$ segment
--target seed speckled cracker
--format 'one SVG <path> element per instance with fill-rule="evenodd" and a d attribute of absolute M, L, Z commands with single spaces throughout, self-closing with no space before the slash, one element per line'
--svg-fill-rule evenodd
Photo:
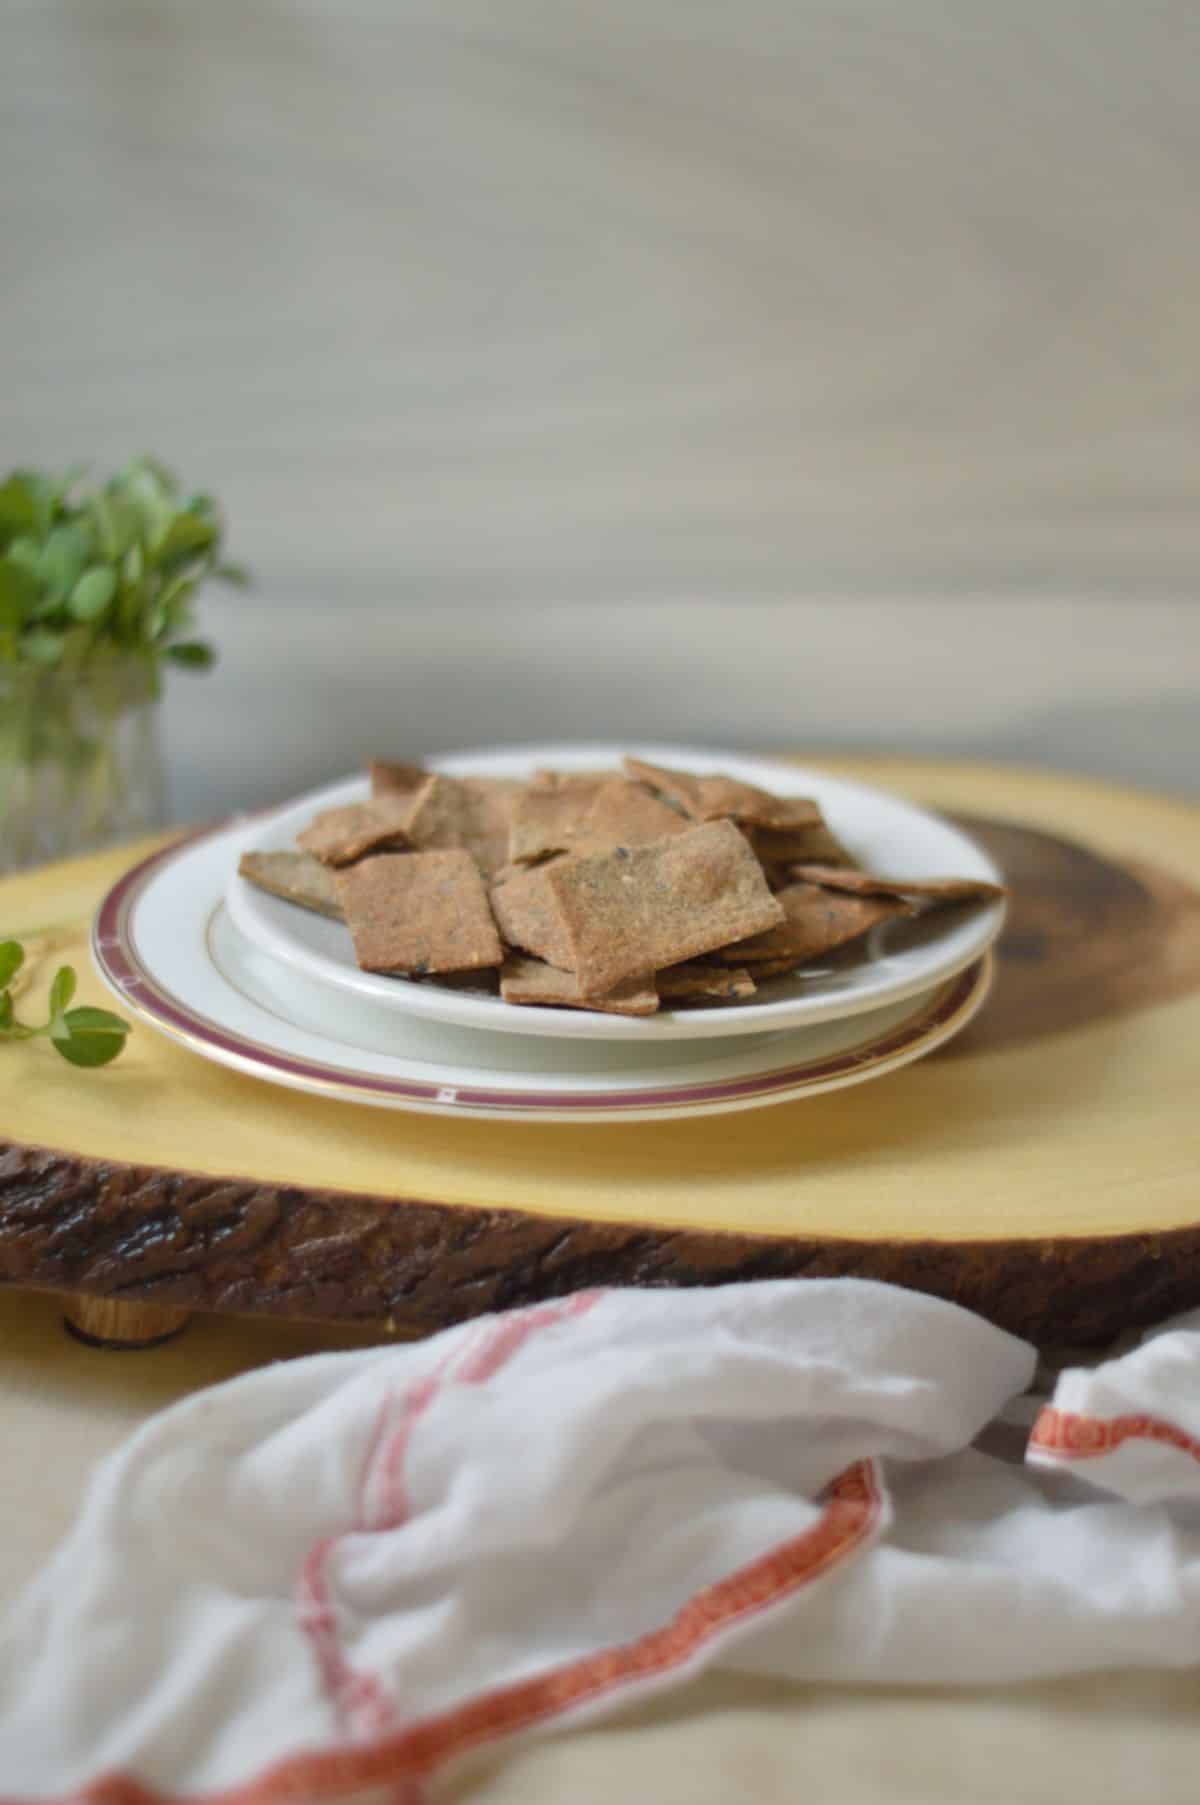
<path fill-rule="evenodd" d="M 892 897 L 899 899 L 916 898 L 931 906 L 966 901 L 996 900 L 1007 894 L 1004 887 L 984 880 L 949 878 L 924 879 L 882 878 L 858 869 L 806 863 L 792 866 L 792 874 L 795 879 L 855 895 Z"/>
<path fill-rule="evenodd" d="M 589 777 L 572 783 L 550 781 L 553 773 L 524 787 L 513 803 L 507 856 L 515 864 L 530 863 L 567 850 L 572 844 L 591 803 L 602 786 L 600 779 Z"/>
<path fill-rule="evenodd" d="M 413 796 L 429 778 L 431 773 L 419 764 L 375 759 L 370 761 L 368 766 L 372 797 L 390 795 Z"/>
<path fill-rule="evenodd" d="M 547 891 L 557 900 L 574 955 L 570 960 L 553 960 L 575 970 L 585 993 L 607 993 L 624 979 L 647 974 L 782 923 L 785 918 L 743 836 L 730 821 L 701 825 L 658 841 L 586 857 L 568 857 L 542 868 Z"/>
<path fill-rule="evenodd" d="M 649 764 L 629 756 L 623 762 L 628 775 L 644 783 L 691 818 L 700 821 L 730 818 L 744 825 L 791 831 L 820 824 L 822 818 L 820 808 L 812 799 L 776 796 L 757 787 L 721 774 L 698 775 Z"/>
<path fill-rule="evenodd" d="M 691 824 L 685 816 L 651 794 L 642 785 L 616 775 L 599 788 L 579 825 L 572 850 L 578 853 L 603 851 L 618 845 L 638 845 L 687 831 Z"/>
<path fill-rule="evenodd" d="M 751 828 L 747 830 L 751 845 L 765 867 L 788 867 L 799 862 L 817 862 L 830 867 L 853 867 L 856 861 L 824 822 L 804 828 L 790 829 Z"/>
<path fill-rule="evenodd" d="M 241 855 L 238 873 L 260 889 L 295 904 L 334 919 L 342 920 L 342 910 L 337 897 L 333 873 L 312 854 L 292 851 L 264 852 L 249 851 Z"/>
<path fill-rule="evenodd" d="M 628 979 L 606 995 L 585 997 L 575 975 L 535 959 L 513 954 L 506 961 L 501 973 L 501 995 L 504 1000 L 515 1005 L 533 1005 L 581 1008 L 600 1012 L 636 1016 L 649 1016 L 659 1009 L 659 996 L 652 979 Z"/>
<path fill-rule="evenodd" d="M 335 881 L 360 968 L 369 971 L 422 976 L 442 972 L 457 972 L 501 965 L 502 950 L 483 883 L 472 856 L 462 848 L 441 851 L 380 855 L 338 872 Z"/>
<path fill-rule="evenodd" d="M 795 883 L 775 895 L 785 918 L 780 924 L 741 943 L 722 947 L 718 955 L 723 963 L 747 966 L 752 972 L 768 963 L 776 971 L 796 966 L 851 941 L 886 919 L 911 913 L 906 904 L 894 898 L 852 896 L 804 883 Z"/>
<path fill-rule="evenodd" d="M 573 946 L 559 901 L 549 887 L 547 877 L 551 865 L 517 871 L 492 887 L 490 897 L 494 917 L 505 942 L 533 954 L 561 970 L 572 969 L 574 961 Z"/>
<path fill-rule="evenodd" d="M 745 1001 L 756 993 L 756 985 L 748 970 L 741 968 L 722 969 L 697 962 L 687 962 L 656 972 L 654 982 L 662 1002 Z"/>
<path fill-rule="evenodd" d="M 508 859 L 511 811 L 520 785 L 512 780 L 480 778 L 457 779 L 436 773 L 414 794 L 408 832 L 410 843 L 419 850 L 460 848 L 469 852 L 486 878 L 500 871 Z"/>
<path fill-rule="evenodd" d="M 616 774 L 611 768 L 570 771 L 563 771 L 547 767 L 537 767 L 531 781 L 539 787 L 552 787 L 564 792 L 573 791 L 588 800 L 601 785 Z"/>
<path fill-rule="evenodd" d="M 328 866 L 349 865 L 369 852 L 408 845 L 407 830 L 411 806 L 410 799 L 400 796 L 386 796 L 361 803 L 350 804 L 319 812 L 309 826 L 297 836 L 297 845 Z"/>

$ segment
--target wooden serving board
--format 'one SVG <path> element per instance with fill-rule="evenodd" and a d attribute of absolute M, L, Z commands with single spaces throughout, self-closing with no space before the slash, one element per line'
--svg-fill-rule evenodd
<path fill-rule="evenodd" d="M 789 1275 L 855 1274 L 900 1283 L 955 1300 L 1042 1344 L 1092 1343 L 1200 1301 L 1200 807 L 1085 781 L 1012 769 L 824 759 L 827 766 L 956 814 L 996 853 L 1016 892 L 993 997 L 967 1033 L 941 1053 L 861 1088 L 702 1121 L 580 1125 L 460 1121 L 368 1109 L 284 1090 L 216 1066 L 138 1025 L 117 1063 L 94 1073 L 67 1067 L 43 1041 L 0 1046 L 0 1282 L 74 1294 L 77 1320 L 101 1338 L 149 1338 L 199 1310 L 389 1324 L 408 1333 L 594 1284 L 686 1285 Z M 78 967 L 82 1000 L 109 1003 L 86 954 L 87 923 L 103 892 L 146 846 L 27 874 L 0 884 L 0 931 L 36 941 L 35 992 L 64 957 Z"/>

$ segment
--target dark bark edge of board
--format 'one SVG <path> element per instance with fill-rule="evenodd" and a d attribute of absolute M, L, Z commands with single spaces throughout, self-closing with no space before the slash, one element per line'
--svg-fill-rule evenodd
<path fill-rule="evenodd" d="M 974 1310 L 997 1325 L 1044 1346 L 1095 1345 L 1200 1303 L 1200 1226 L 1098 1237 L 973 1241 L 812 1239 L 569 1218 L 177 1172 L 0 1142 L 0 1284 L 182 1309 L 356 1324 L 389 1321 L 408 1332 L 430 1332 L 467 1318 L 599 1286 L 684 1287 L 776 1278 L 855 1276 L 904 1286 Z"/>

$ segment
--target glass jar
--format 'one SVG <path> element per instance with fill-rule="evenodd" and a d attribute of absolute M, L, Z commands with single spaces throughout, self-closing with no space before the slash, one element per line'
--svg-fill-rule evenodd
<path fill-rule="evenodd" d="M 143 657 L 119 654 L 97 658 L 72 672 L 21 665 L 0 665 L 0 874 L 110 845 L 165 826 L 166 794 L 159 726 L 159 679 L 154 664 Z"/>

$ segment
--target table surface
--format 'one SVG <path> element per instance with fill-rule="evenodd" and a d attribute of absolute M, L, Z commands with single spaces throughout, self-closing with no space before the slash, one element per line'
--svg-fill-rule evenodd
<path fill-rule="evenodd" d="M 516 1805 L 570 1799 L 574 1805 L 610 1805 L 611 1799 L 653 1799 L 657 1805 L 795 1805 L 800 1783 L 812 1798 L 847 1805 L 1061 1805 L 1064 1799 L 1119 1805 L 1146 1798 L 1158 1805 L 1193 1805 L 1200 1744 L 1200 1674 L 1130 1672 L 959 1692 L 780 1684 L 711 1676 L 605 1725 L 498 1755 L 474 1785 L 450 1796 L 463 1805 Z M 209 1317 L 197 1320 L 180 1340 L 147 1354 L 98 1354 L 65 1336 L 54 1298 L 0 1291 L 0 1413 L 7 1451 L 0 1477 L 0 1607 L 7 1605 L 68 1529 L 93 1465 L 155 1412 L 199 1389 L 275 1359 L 363 1344 L 363 1332 Z"/>
<path fill-rule="evenodd" d="M 766 1684 L 711 1678 L 618 1721 L 519 1752 L 502 1753 L 462 1797 L 489 1801 L 650 1796 L 667 1802 L 750 1798 L 760 1805 L 795 1799 L 798 1776 L 820 1796 L 859 1805 L 972 1801 L 1058 1805 L 1065 1793 L 1104 1805 L 1143 1794 L 1173 1805 L 1195 1797 L 1197 1675 L 1141 1674 L 1091 1676 L 1028 1687 L 945 1693 Z M 350 1327 L 201 1316 L 182 1339 L 148 1354 L 97 1354 L 64 1336 L 53 1297 L 0 1291 L 0 1408 L 5 1434 L 0 1600 L 9 1600 L 67 1530 L 91 1467 L 149 1415 L 196 1389 L 275 1359 L 371 1342 L 374 1332 Z M 1200 849 L 1183 829 L 1195 810 L 1115 791 L 1102 808 L 1095 787 L 1011 772 L 973 773 L 914 766 L 892 768 L 890 782 L 950 807 L 979 807 L 982 783 L 998 812 L 1033 817 L 1050 832 L 1079 833 L 1114 855 L 1156 862 L 1171 854 L 1175 869 L 1200 878 Z M 1181 1048 L 1177 1025 L 1195 1009 L 1195 997 L 1157 1003 L 1113 1020 L 987 1055 L 1001 1107 L 1022 1061 L 1045 1057 L 1052 1043 L 1062 1084 L 1079 1092 L 1116 1062 L 1132 1070 L 1137 1107 L 1123 1131 L 1139 1143 L 1113 1179 L 1114 1198 L 1153 1154 L 1163 1126 L 1135 1074 L 1163 1034 Z M 1194 1130 L 1187 1122 L 1159 1170 L 1151 1194 L 1161 1199 L 1196 1166 Z M 1078 1124 L 1101 1136 L 1105 1161 L 1118 1156 L 1118 1126 L 1085 1109 Z M 968 1184 L 972 1160 L 946 1135 L 955 1183 Z M 987 1140 L 989 1162 L 1002 1154 L 1020 1111 Z M 1105 1050 L 1080 1070 L 1080 1048 L 1099 1031 Z M 0 1127 L 11 1124 L 14 1092 L 0 1088 Z M 1023 1119 L 1037 1123 L 1030 1087 L 1023 1085 Z M 1058 1180 L 1070 1203 L 1070 1165 L 1063 1161 Z M 37 879 L 28 878 L 22 893 L 36 898 Z"/>

